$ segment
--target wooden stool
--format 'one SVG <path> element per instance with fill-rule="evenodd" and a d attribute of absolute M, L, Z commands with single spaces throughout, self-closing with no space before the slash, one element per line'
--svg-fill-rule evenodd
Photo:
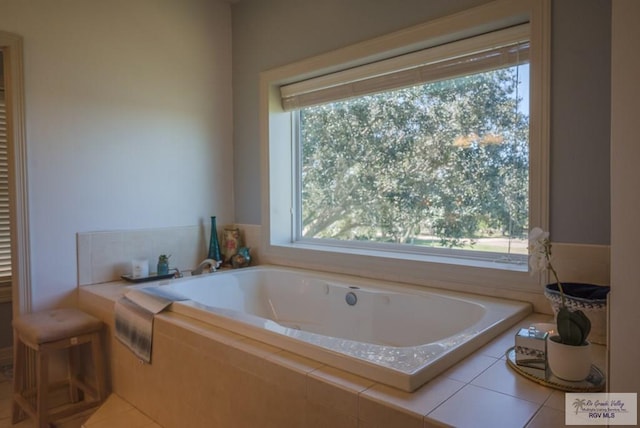
<path fill-rule="evenodd" d="M 101 333 L 103 326 L 101 321 L 77 309 L 58 309 L 21 316 L 13 320 L 14 338 L 14 371 L 12 421 L 14 424 L 23 419 L 25 413 L 37 421 L 37 428 L 47 428 L 51 421 L 62 418 L 98 405 L 103 401 L 105 394 L 104 358 L 101 341 Z M 49 357 L 61 350 L 68 350 L 67 380 L 51 384 L 49 377 Z M 91 385 L 84 381 L 86 377 L 81 371 L 80 345 L 90 343 L 93 363 L 93 377 Z M 50 409 L 50 390 L 68 384 L 69 392 L 69 403 Z M 33 373 L 32 359 L 27 355 L 35 355 L 35 388 L 28 386 L 29 372 Z M 79 396 L 80 389 L 84 396 Z"/>

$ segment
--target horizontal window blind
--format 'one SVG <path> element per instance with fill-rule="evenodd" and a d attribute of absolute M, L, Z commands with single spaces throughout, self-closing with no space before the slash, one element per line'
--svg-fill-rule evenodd
<path fill-rule="evenodd" d="M 396 89 L 502 68 L 529 61 L 529 41 L 530 27 L 528 23 L 520 25 L 419 51 L 294 83 L 280 87 L 282 106 L 286 111 Z"/>
<path fill-rule="evenodd" d="M 7 117 L 5 98 L 5 92 L 0 89 L 0 285 L 3 285 L 11 281 L 11 251 L 10 216 L 9 179 L 9 171 Z"/>

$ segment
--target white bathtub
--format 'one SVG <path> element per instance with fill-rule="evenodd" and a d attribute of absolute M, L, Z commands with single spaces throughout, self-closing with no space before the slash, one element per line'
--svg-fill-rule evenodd
<path fill-rule="evenodd" d="M 407 391 L 413 391 L 444 370 L 475 350 L 531 312 L 529 304 L 339 275 L 270 266 L 248 268 L 174 280 L 165 286 L 191 300 L 172 304 L 171 311 L 195 318 L 364 377 Z"/>

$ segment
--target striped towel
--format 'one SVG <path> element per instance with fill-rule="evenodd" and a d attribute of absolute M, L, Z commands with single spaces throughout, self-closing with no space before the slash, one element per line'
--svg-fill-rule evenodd
<path fill-rule="evenodd" d="M 150 286 L 129 291 L 115 303 L 115 337 L 143 361 L 147 363 L 151 363 L 152 336 L 154 315 L 162 311 L 175 301 L 188 300 L 182 296 L 165 289 L 160 286 Z"/>

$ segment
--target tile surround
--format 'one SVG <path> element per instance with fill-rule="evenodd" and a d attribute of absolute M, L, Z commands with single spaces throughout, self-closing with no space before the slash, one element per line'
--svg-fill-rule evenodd
<path fill-rule="evenodd" d="M 135 258 L 145 258 L 149 260 L 150 272 L 154 272 L 159 254 L 171 254 L 170 267 L 176 267 L 182 271 L 192 269 L 207 256 L 210 225 L 195 226 L 173 227 L 153 229 L 114 231 L 82 232 L 76 235 L 78 271 L 78 285 L 82 286 L 107 282 L 119 279 L 121 275 L 131 273 L 131 260 Z M 252 225 L 234 225 L 240 228 L 243 237 L 244 245 L 251 248 L 252 264 L 259 263 L 260 226 Z M 219 225 L 220 232 L 226 225 Z"/>
<path fill-rule="evenodd" d="M 113 390 L 118 394 L 163 427 L 194 426 L 361 427 L 504 426 L 538 427 L 548 422 L 563 421 L 564 394 L 541 386 L 519 376 L 505 364 L 504 353 L 513 343 L 514 334 L 520 326 L 548 320 L 549 315 L 533 314 L 412 394 L 403 392 L 244 337 L 171 312 L 159 314 L 154 335 L 153 365 L 140 365 L 128 350 L 111 337 Z M 80 288 L 80 304 L 85 310 L 101 315 L 112 328 L 112 315 L 107 315 L 114 299 L 95 294 L 96 286 Z M 598 347 L 599 356 L 595 361 L 603 361 L 604 347 Z"/>
<path fill-rule="evenodd" d="M 512 369 L 508 367 L 504 360 L 498 360 L 481 374 L 471 382 L 472 385 L 520 398 L 539 404 L 543 404 L 551 394 L 552 390 L 543 386 L 530 381 L 521 376 L 510 376 Z"/>
<path fill-rule="evenodd" d="M 310 401 L 314 401 L 324 405 L 339 413 L 354 417 L 358 417 L 358 395 L 370 387 L 374 385 L 373 381 L 357 376 L 329 366 L 322 366 L 307 375 L 307 394 Z"/>
<path fill-rule="evenodd" d="M 443 373 L 442 376 L 455 380 L 466 383 L 470 382 L 496 362 L 496 358 L 487 356 L 477 353 L 475 353 L 455 365 Z"/>
<path fill-rule="evenodd" d="M 425 426 L 438 426 L 433 423 L 438 423 L 458 427 L 490 428 L 499 427 L 524 427 L 539 409 L 539 405 L 511 395 L 504 394 L 468 384 L 447 400 L 435 410 L 429 414 Z"/>
<path fill-rule="evenodd" d="M 384 385 L 377 384 L 362 392 L 359 398 L 359 416 L 361 420 L 366 422 L 372 426 L 387 427 L 412 427 L 421 428 L 424 423 L 424 415 L 431 412 L 462 388 L 465 383 L 450 379 L 441 376 L 431 381 L 413 393 L 404 392 Z"/>

